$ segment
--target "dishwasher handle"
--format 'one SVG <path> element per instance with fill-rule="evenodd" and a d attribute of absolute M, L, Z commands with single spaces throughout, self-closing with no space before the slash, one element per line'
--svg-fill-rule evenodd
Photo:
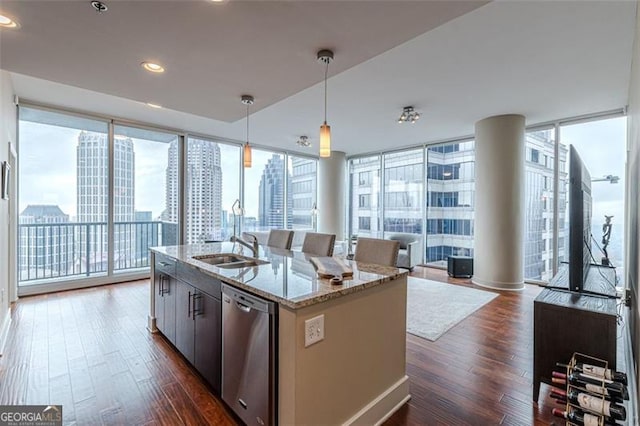
<path fill-rule="evenodd" d="M 235 301 L 235 303 L 236 307 L 240 309 L 242 311 L 247 313 L 251 312 L 251 307 L 245 305 L 238 301 Z"/>
<path fill-rule="evenodd" d="M 222 285 L 223 300 L 227 303 L 235 303 L 238 308 L 245 312 L 249 312 L 253 310 L 270 314 L 274 314 L 275 310 L 274 303 L 240 290 L 224 283 Z"/>

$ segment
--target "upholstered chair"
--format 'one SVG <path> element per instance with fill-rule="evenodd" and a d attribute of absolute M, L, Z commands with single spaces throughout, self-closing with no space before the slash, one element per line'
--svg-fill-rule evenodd
<path fill-rule="evenodd" d="M 302 252 L 307 254 L 319 256 L 332 256 L 336 237 L 335 234 L 328 234 L 307 232 L 302 247 Z"/>
<path fill-rule="evenodd" d="M 290 249 L 292 243 L 294 231 L 288 230 L 278 230 L 274 229 L 269 232 L 269 236 L 267 242 L 267 246 L 279 248 L 284 249 Z"/>
<path fill-rule="evenodd" d="M 394 241 L 388 240 L 359 237 L 358 236 L 354 260 L 361 262 L 376 264 L 387 266 L 396 266 L 400 244 L 399 241 Z"/>
<path fill-rule="evenodd" d="M 396 266 L 399 267 L 411 270 L 422 261 L 422 251 L 421 236 L 416 234 L 406 233 L 394 233 L 387 236 L 387 240 L 398 241 L 400 244 L 398 258 Z"/>

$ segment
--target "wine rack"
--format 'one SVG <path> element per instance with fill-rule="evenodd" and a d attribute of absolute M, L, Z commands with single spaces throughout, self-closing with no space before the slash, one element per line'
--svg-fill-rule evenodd
<path fill-rule="evenodd" d="M 564 384 L 564 390 L 554 389 L 551 393 L 553 397 L 563 399 L 564 411 L 553 409 L 553 414 L 560 417 L 565 417 L 565 426 L 621 426 L 626 425 L 626 412 L 622 403 L 629 398 L 628 391 L 626 387 L 626 374 L 613 371 L 607 361 L 580 353 L 574 353 L 568 364 L 557 364 L 564 372 L 553 371 L 552 380 L 555 385 Z"/>

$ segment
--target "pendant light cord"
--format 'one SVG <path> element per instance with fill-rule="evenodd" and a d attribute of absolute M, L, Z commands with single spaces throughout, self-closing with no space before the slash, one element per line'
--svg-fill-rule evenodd
<path fill-rule="evenodd" d="M 246 116 L 246 130 L 247 140 L 247 144 L 249 144 L 249 105 L 247 102 L 246 109 L 247 109 Z"/>
<path fill-rule="evenodd" d="M 327 79 L 329 62 L 327 59 L 326 63 L 325 74 L 325 80 L 324 107 L 324 121 L 326 125 L 327 119 Z"/>

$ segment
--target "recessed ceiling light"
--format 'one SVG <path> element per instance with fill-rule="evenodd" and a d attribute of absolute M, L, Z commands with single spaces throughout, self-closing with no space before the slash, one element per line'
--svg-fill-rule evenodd
<path fill-rule="evenodd" d="M 0 15 L 0 27 L 7 28 L 16 28 L 18 27 L 18 23 L 12 19 L 4 15 Z"/>
<path fill-rule="evenodd" d="M 152 108 L 161 109 L 162 107 L 162 106 L 157 104 L 151 103 L 147 103 L 145 104 Z"/>
<path fill-rule="evenodd" d="M 150 72 L 157 73 L 162 73 L 166 70 L 162 66 L 156 63 L 150 62 L 142 62 L 141 65 L 144 69 Z"/>

